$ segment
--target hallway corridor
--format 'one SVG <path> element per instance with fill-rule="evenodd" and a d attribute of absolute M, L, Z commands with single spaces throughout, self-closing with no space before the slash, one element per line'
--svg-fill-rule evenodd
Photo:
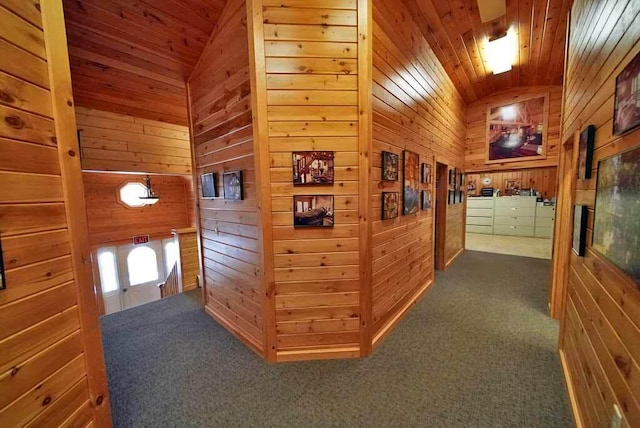
<path fill-rule="evenodd" d="M 370 357 L 361 359 L 290 363 L 269 365 L 205 314 L 196 295 L 180 295 L 104 317 L 101 321 L 114 427 L 165 426 L 348 426 L 495 427 L 571 427 L 573 423 L 557 350 L 558 323 L 546 315 L 549 260 L 466 251 L 447 272 L 439 272 L 433 287 Z"/>

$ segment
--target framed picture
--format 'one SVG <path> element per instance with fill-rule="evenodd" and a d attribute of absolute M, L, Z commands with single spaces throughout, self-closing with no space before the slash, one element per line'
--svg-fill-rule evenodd
<path fill-rule="evenodd" d="M 398 217 L 399 213 L 399 192 L 382 192 L 382 220 L 392 219 Z"/>
<path fill-rule="evenodd" d="M 202 199 L 211 199 L 216 197 L 216 186 L 214 173 L 206 173 L 200 175 L 201 187 Z"/>
<path fill-rule="evenodd" d="M 458 193 L 458 203 L 463 203 L 464 201 L 464 192 L 463 190 L 459 190 Z"/>
<path fill-rule="evenodd" d="M 427 210 L 432 208 L 432 198 L 431 191 L 429 190 L 422 190 L 422 210 Z"/>
<path fill-rule="evenodd" d="M 223 174 L 224 199 L 231 200 L 243 200 L 244 195 L 243 192 L 243 178 L 242 171 L 235 171 L 229 172 Z"/>
<path fill-rule="evenodd" d="M 293 178 L 293 185 L 306 185 L 333 184 L 334 180 L 334 151 L 302 151 L 302 152 L 292 152 Z"/>
<path fill-rule="evenodd" d="M 296 195 L 293 197 L 294 211 L 294 227 L 333 227 L 334 223 L 334 195 Z"/>
<path fill-rule="evenodd" d="M 403 169 L 403 215 L 415 214 L 418 210 L 419 204 L 419 182 L 420 178 L 419 163 L 419 158 L 418 154 L 405 150 L 403 153 L 404 162 Z"/>
<path fill-rule="evenodd" d="M 449 177 L 448 182 L 450 186 L 453 186 L 455 181 L 455 170 L 453 169 L 449 169 Z"/>
<path fill-rule="evenodd" d="M 457 168 L 455 168 L 454 170 L 454 174 L 453 181 L 454 179 L 453 187 L 454 189 L 458 189 L 459 187 L 459 180 L 460 170 Z"/>
<path fill-rule="evenodd" d="M 467 183 L 467 187 L 468 195 L 476 195 L 477 183 L 476 179 L 469 179 Z"/>
<path fill-rule="evenodd" d="M 609 260 L 640 285 L 640 145 L 636 148 L 602 160 L 598 164 L 598 171 L 592 248 Z"/>
<path fill-rule="evenodd" d="M 4 264 L 3 258 L 2 243 L 1 238 L 0 241 L 0 290 L 2 290 L 6 289 L 6 282 Z"/>
<path fill-rule="evenodd" d="M 590 179 L 592 175 L 593 151 L 594 151 L 595 133 L 596 129 L 594 125 L 589 125 L 586 129 L 581 132 L 579 142 L 578 166 L 577 177 L 579 179 Z"/>
<path fill-rule="evenodd" d="M 613 130 L 613 135 L 620 135 L 637 128 L 640 124 L 640 104 L 638 100 L 640 97 L 640 52 L 634 58 L 616 78 L 615 92 Z"/>
<path fill-rule="evenodd" d="M 448 204 L 451 205 L 455 204 L 456 202 L 456 191 L 454 190 L 448 190 Z"/>
<path fill-rule="evenodd" d="M 432 180 L 432 168 L 431 164 L 423 163 L 421 165 L 421 181 L 422 183 L 431 184 Z"/>
<path fill-rule="evenodd" d="M 546 159 L 546 137 L 548 126 L 549 98 L 548 94 L 542 94 L 508 104 L 490 105 L 487 110 L 486 141 L 486 156 L 485 163 L 501 163 L 518 161 Z"/>
<path fill-rule="evenodd" d="M 382 181 L 397 181 L 399 174 L 399 155 L 389 152 L 383 151 L 382 154 L 382 162 L 381 166 L 382 174 Z"/>
<path fill-rule="evenodd" d="M 460 190 L 461 189 L 463 188 L 465 175 L 464 173 L 460 172 L 459 177 L 459 182 L 458 180 L 459 186 Z"/>
<path fill-rule="evenodd" d="M 575 254 L 582 257 L 585 253 L 586 245 L 587 219 L 588 207 L 585 205 L 575 205 L 574 212 L 574 220 L 573 233 L 572 248 Z"/>
<path fill-rule="evenodd" d="M 520 194 L 521 186 L 521 180 L 519 179 L 506 179 L 505 182 L 505 192 L 504 192 L 506 196 L 513 196 L 518 195 Z"/>

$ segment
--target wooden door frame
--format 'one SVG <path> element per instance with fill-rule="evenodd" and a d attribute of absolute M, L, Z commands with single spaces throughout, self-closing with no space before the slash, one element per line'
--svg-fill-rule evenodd
<path fill-rule="evenodd" d="M 445 270 L 447 265 L 446 254 L 446 229 L 447 219 L 448 175 L 449 165 L 436 159 L 435 167 L 436 181 L 437 185 L 436 192 L 434 228 L 435 243 L 434 246 L 434 257 L 435 261 L 434 266 L 436 270 Z"/>

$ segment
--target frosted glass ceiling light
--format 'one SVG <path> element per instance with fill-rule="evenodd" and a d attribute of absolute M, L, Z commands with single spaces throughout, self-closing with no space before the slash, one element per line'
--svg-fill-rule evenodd
<path fill-rule="evenodd" d="M 487 55 L 487 60 L 494 75 L 502 73 L 511 70 L 515 57 L 515 40 L 513 31 L 510 30 L 499 36 L 492 38 L 487 41 L 485 50 Z"/>

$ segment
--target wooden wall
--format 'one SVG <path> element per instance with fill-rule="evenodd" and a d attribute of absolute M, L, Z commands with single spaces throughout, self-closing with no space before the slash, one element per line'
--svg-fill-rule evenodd
<path fill-rule="evenodd" d="M 556 196 L 557 188 L 557 167 L 544 167 L 542 168 L 533 168 L 497 171 L 493 171 L 478 173 L 467 173 L 465 177 L 465 187 L 470 180 L 475 180 L 476 189 L 473 195 L 479 196 L 483 187 L 482 179 L 486 177 L 490 178 L 492 182 L 488 187 L 500 189 L 501 195 L 505 195 L 505 180 L 510 179 L 520 179 L 522 188 L 533 188 L 541 193 L 541 197 L 549 199 Z"/>
<path fill-rule="evenodd" d="M 84 170 L 101 171 L 135 172 L 190 175 L 192 171 L 192 163 L 189 138 L 189 130 L 186 126 L 176 125 L 148 119 L 86 108 L 77 107 L 76 114 L 81 145 L 82 166 Z"/>
<path fill-rule="evenodd" d="M 191 187 L 190 178 L 179 176 L 169 176 L 157 175 L 151 176 L 153 191 L 160 196 L 160 201 L 154 205 L 137 208 L 132 208 L 119 201 L 119 189 L 128 182 L 146 183 L 142 175 L 84 172 L 83 177 L 85 192 L 90 242 L 91 246 L 104 245 L 116 245 L 124 243 L 130 243 L 132 236 L 149 234 L 154 239 L 170 238 L 172 229 L 188 228 L 195 223 L 189 215 L 188 199 L 187 195 Z"/>
<path fill-rule="evenodd" d="M 567 175 L 567 180 L 561 183 L 561 192 L 567 190 L 575 203 L 589 205 L 587 248 L 585 257 L 577 257 L 571 251 L 568 243 L 557 248 L 556 253 L 564 252 L 570 260 L 569 272 L 565 263 L 558 267 L 568 275 L 568 294 L 562 316 L 560 348 L 578 422 L 587 427 L 608 426 L 613 413 L 613 405 L 617 404 L 625 417 L 622 426 L 640 426 L 640 291 L 636 283 L 591 248 L 596 183 L 597 161 L 637 146 L 640 139 L 640 129 L 623 136 L 612 136 L 615 78 L 640 50 L 640 3 L 633 0 L 598 2 L 576 0 L 572 10 L 564 102 L 563 134 L 566 140 L 590 124 L 596 125 L 593 179 L 575 181 L 575 173 Z M 571 229 L 573 205 L 570 201 L 567 205 L 568 214 L 556 230 Z M 556 236 L 556 244 L 562 243 L 561 237 Z M 610 31 L 593 31 L 607 27 Z M 574 154 L 573 165 L 577 162 Z"/>
<path fill-rule="evenodd" d="M 435 159 L 452 167 L 462 168 L 464 160 L 465 110 L 464 102 L 404 5 L 393 0 L 373 0 L 373 147 L 371 179 L 371 244 L 373 248 L 372 264 L 374 340 L 377 341 L 403 310 L 420 295 L 433 280 L 434 255 L 433 251 L 434 209 L 390 220 L 381 221 L 381 191 L 395 191 L 402 195 L 402 173 L 398 182 L 381 181 L 381 151 L 389 151 L 398 154 L 402 163 L 403 149 L 419 153 L 420 161 L 432 164 L 435 184 Z M 463 204 L 446 207 L 446 260 L 450 262 L 463 248 L 464 221 Z M 420 187 L 432 190 L 432 200 L 435 201 L 435 185 Z"/>
<path fill-rule="evenodd" d="M 465 172 L 473 172 L 529 168 L 558 166 L 558 149 L 560 142 L 560 128 L 562 97 L 562 86 L 531 86 L 529 87 L 516 87 L 505 91 L 501 91 L 472 103 L 467 106 L 466 121 L 466 144 L 464 166 Z M 523 98 L 541 94 L 549 94 L 549 115 L 547 137 L 547 157 L 543 160 L 524 161 L 500 163 L 485 164 L 487 143 L 486 136 L 486 120 L 487 110 L 490 105 L 500 105 L 513 103 Z"/>
<path fill-rule="evenodd" d="M 189 228 L 185 229 L 179 229 L 174 231 L 174 241 L 178 246 L 180 265 L 178 270 L 183 291 L 188 291 L 198 287 L 199 263 L 199 259 L 198 242 L 195 228 Z"/>
<path fill-rule="evenodd" d="M 229 0 L 211 37 L 188 83 L 196 177 L 205 172 L 214 172 L 218 181 L 218 197 L 211 200 L 199 199 L 199 219 L 206 293 L 206 311 L 257 351 L 263 352 L 263 336 L 261 277 L 261 249 L 258 238 L 258 222 L 254 165 L 253 127 L 249 75 L 249 57 L 246 20 L 246 5 L 244 0 Z M 221 183 L 223 171 L 243 171 L 244 187 L 244 201 L 224 201 Z"/>
<path fill-rule="evenodd" d="M 86 238 L 86 227 L 82 213 L 80 165 L 77 156 L 68 61 L 60 1 L 34 2 L 0 0 L 0 169 L 0 230 L 6 274 L 6 289 L 0 292 L 0 426 L 81 426 L 109 424 L 109 405 L 95 301 L 90 284 L 90 274 L 81 262 L 89 256 Z"/>

